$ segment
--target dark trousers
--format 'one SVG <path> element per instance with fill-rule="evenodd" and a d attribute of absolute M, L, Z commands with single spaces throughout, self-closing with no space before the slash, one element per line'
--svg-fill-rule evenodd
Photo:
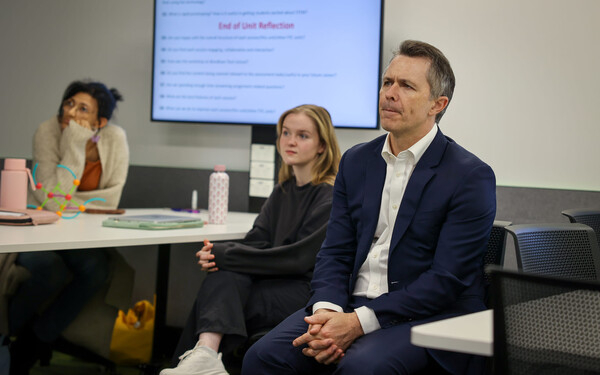
<path fill-rule="evenodd" d="M 32 276 L 21 284 L 10 302 L 9 309 L 9 321 L 11 333 L 18 335 L 23 328 L 31 324 L 33 331 L 40 340 L 49 343 L 57 340 L 61 333 L 75 318 L 89 300 L 104 284 L 107 280 L 109 275 L 109 261 L 106 249 L 86 249 L 82 250 L 74 250 L 20 253 L 16 263 L 28 269 Z M 49 303 L 46 309 L 41 309 Z"/>
<path fill-rule="evenodd" d="M 292 341 L 299 336 L 307 332 L 308 326 L 303 320 L 306 315 L 305 309 L 301 309 L 285 320 L 256 343 L 247 351 L 243 361 L 242 374 L 248 375 L 257 374 L 272 375 L 297 374 L 359 374 L 363 375 L 408 374 L 433 374 L 446 373 L 437 363 L 427 349 L 415 346 L 410 343 L 410 332 L 411 324 L 406 323 L 376 331 L 358 338 L 347 350 L 345 356 L 338 365 L 320 365 L 314 358 L 305 356 L 302 352 L 303 347 L 293 347 Z M 461 373 L 483 373 L 483 358 L 456 353 L 447 353 L 456 356 L 459 361 L 475 359 L 470 370 Z"/>
<path fill-rule="evenodd" d="M 309 298 L 309 282 L 305 280 L 282 278 L 281 279 L 256 277 L 229 271 L 221 270 L 208 274 L 200 288 L 174 354 L 173 361 L 175 366 L 178 362 L 178 357 L 186 351 L 194 347 L 198 340 L 198 335 L 203 332 L 223 333 L 224 337 L 219 350 L 225 353 L 230 352 L 245 342 L 250 334 L 265 329 L 269 329 L 275 326 L 295 311 L 305 305 Z"/>

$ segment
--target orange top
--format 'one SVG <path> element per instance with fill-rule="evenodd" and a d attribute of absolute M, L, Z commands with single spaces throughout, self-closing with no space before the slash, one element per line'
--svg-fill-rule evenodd
<path fill-rule="evenodd" d="M 79 191 L 89 191 L 98 189 L 100 179 L 102 172 L 101 160 L 98 160 L 93 162 L 90 161 L 86 161 L 83 174 L 81 178 L 79 187 L 78 188 Z"/>

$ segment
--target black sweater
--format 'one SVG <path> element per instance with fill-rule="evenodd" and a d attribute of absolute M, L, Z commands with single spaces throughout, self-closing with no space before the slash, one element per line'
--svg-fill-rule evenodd
<path fill-rule="evenodd" d="M 328 222 L 331 208 L 333 186 L 326 184 L 297 186 L 293 178 L 281 184 L 277 185 L 263 206 L 252 228 L 241 242 L 233 242 L 215 243 L 212 252 L 215 256 L 216 266 L 220 269 L 256 275 L 273 276 L 309 276 L 314 266 L 314 257 L 324 237 L 324 227 Z M 300 252 L 311 252 L 310 256 L 301 256 Z M 299 246 L 294 246 L 303 239 Z"/>

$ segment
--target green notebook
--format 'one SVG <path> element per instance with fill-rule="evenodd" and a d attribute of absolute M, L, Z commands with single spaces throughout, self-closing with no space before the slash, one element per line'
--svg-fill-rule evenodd
<path fill-rule="evenodd" d="M 195 228 L 202 227 L 204 223 L 200 218 L 188 217 L 183 216 L 163 215 L 158 214 L 154 215 L 137 215 L 131 216 L 111 217 L 103 221 L 102 225 L 106 227 L 128 228 L 133 229 L 156 230 L 191 228 Z"/>

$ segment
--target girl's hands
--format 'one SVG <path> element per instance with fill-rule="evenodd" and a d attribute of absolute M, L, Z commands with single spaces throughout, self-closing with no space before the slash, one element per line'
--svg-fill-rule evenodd
<path fill-rule="evenodd" d="M 211 252 L 214 245 L 208 240 L 204 240 L 204 245 L 201 250 L 196 253 L 196 257 L 199 259 L 198 263 L 201 267 L 202 271 L 213 272 L 218 271 L 218 267 L 216 267 L 216 263 L 212 261 L 215 257 Z"/>

